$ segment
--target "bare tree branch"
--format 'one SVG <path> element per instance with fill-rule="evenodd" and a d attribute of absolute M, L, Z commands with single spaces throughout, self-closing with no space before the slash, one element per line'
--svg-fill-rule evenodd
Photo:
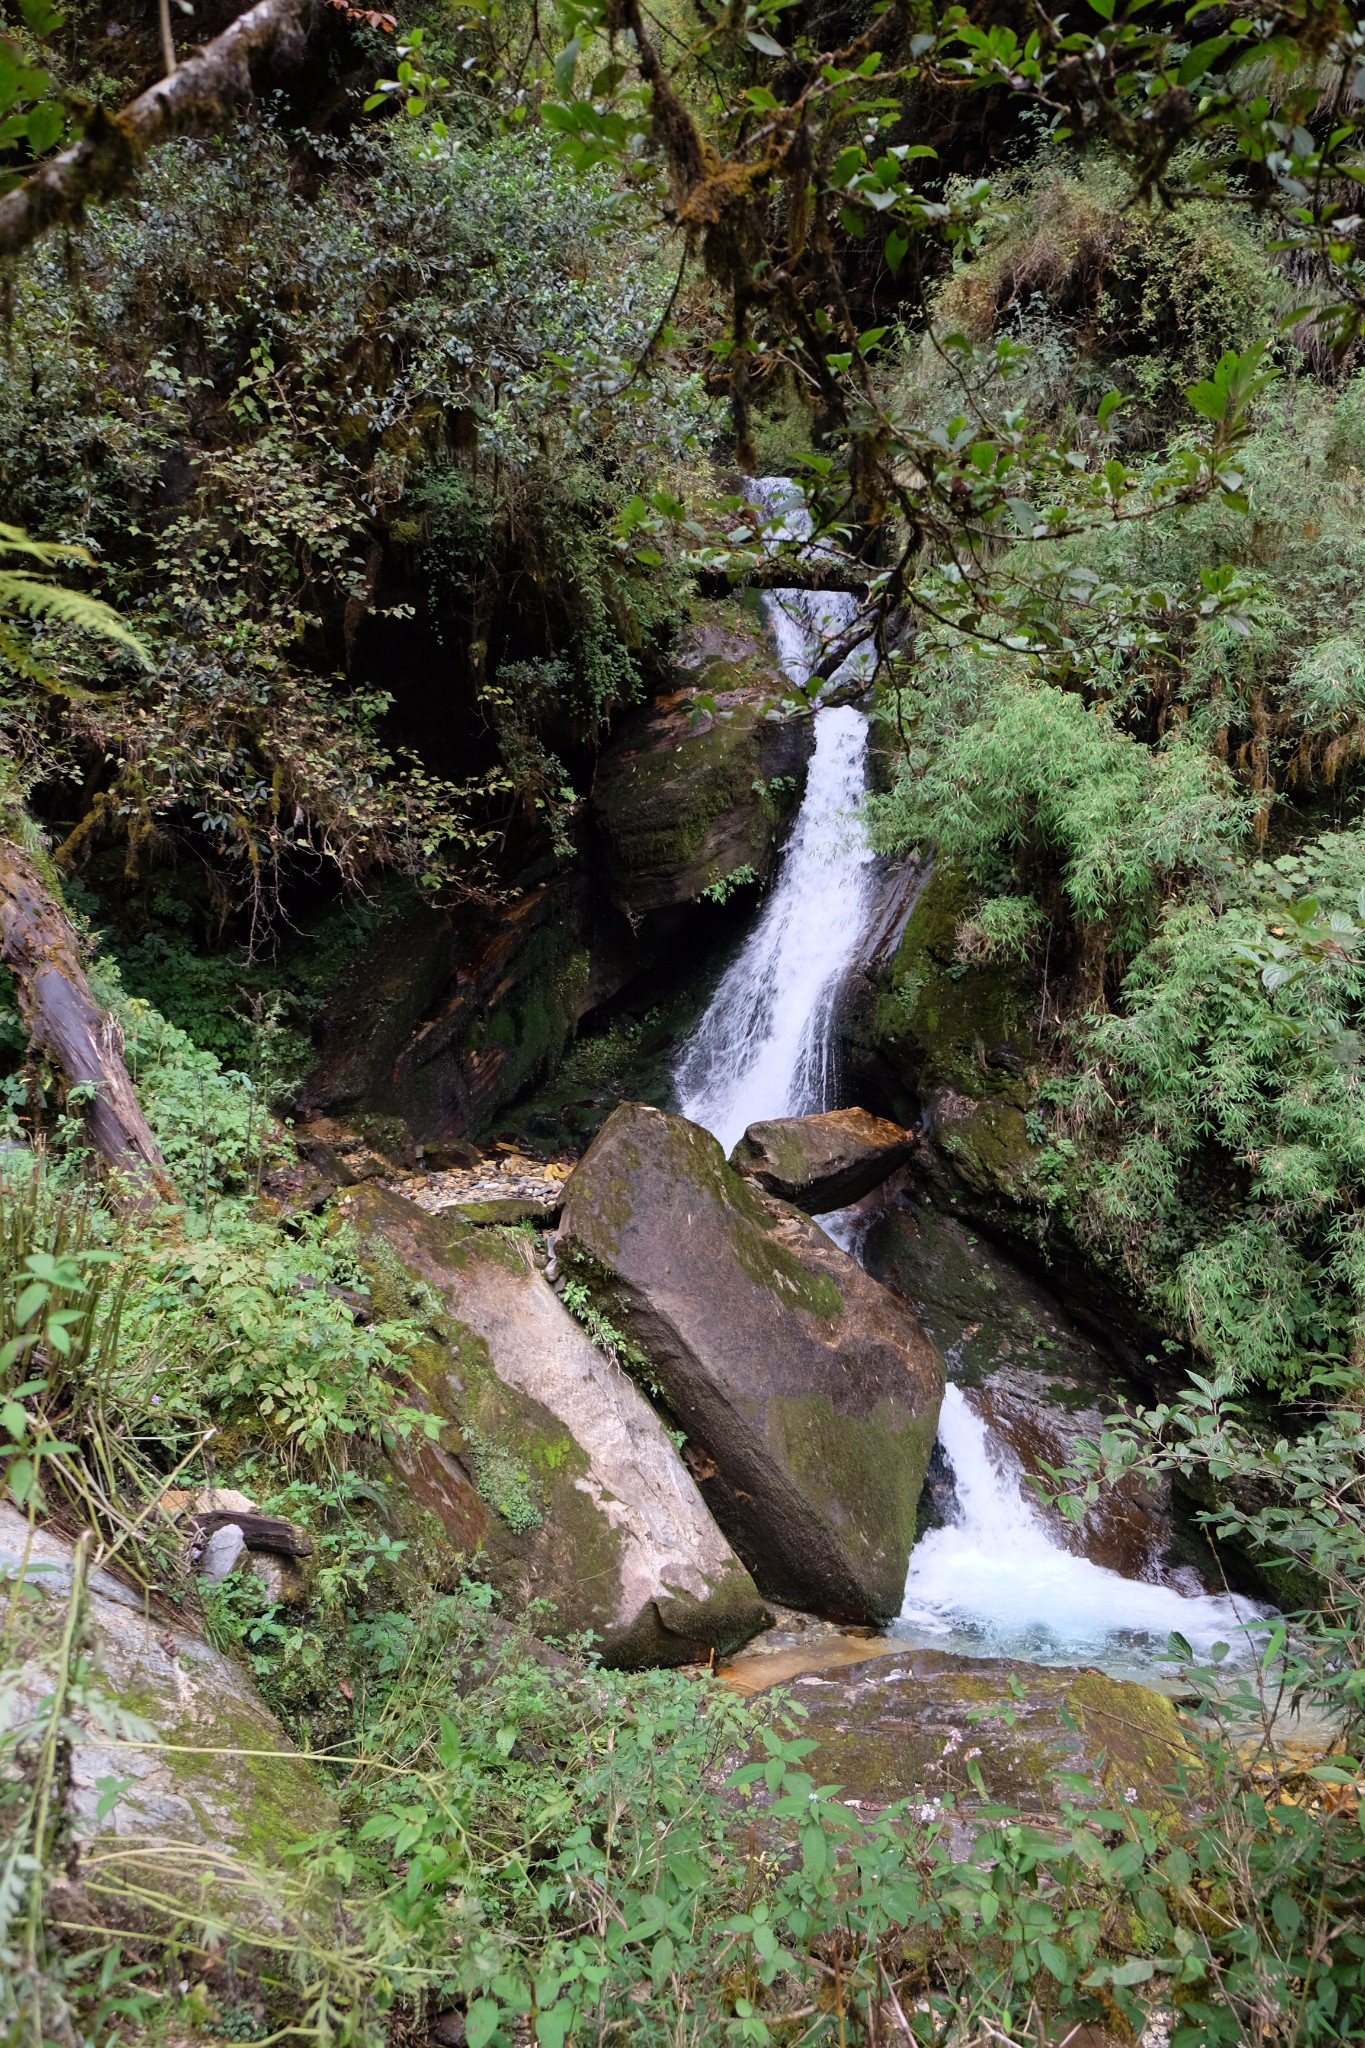
<path fill-rule="evenodd" d="M 113 197 L 131 183 L 148 148 L 177 134 L 209 129 L 251 95 L 250 59 L 267 54 L 288 64 L 300 58 L 321 0 L 260 0 L 217 38 L 117 114 L 96 108 L 81 141 L 34 172 L 26 181 L 0 199 L 0 256 L 17 254 L 54 226 L 78 222 L 87 204 Z"/>

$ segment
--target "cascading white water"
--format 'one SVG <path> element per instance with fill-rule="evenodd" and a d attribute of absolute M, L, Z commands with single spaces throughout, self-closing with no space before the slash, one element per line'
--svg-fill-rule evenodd
<path fill-rule="evenodd" d="M 870 902 L 870 853 L 855 810 L 865 782 L 866 722 L 856 710 L 841 706 L 816 713 L 816 742 L 804 800 L 772 891 L 747 942 L 723 977 L 679 1064 L 675 1078 L 681 1112 L 716 1135 L 727 1152 L 754 1120 L 820 1110 L 832 1104 L 832 1029 L 835 1000 L 860 941 Z"/>
<path fill-rule="evenodd" d="M 833 1107 L 832 1025 L 839 991 L 862 940 L 872 902 L 870 853 L 857 811 L 865 784 L 867 722 L 855 709 L 827 707 L 814 714 L 816 740 L 805 796 L 772 891 L 750 936 L 719 984 L 674 1074 L 681 1112 L 713 1133 L 728 1152 L 751 1121 Z M 909 1640 L 969 1654 L 1009 1655 L 1042 1663 L 1102 1662 L 1108 1670 L 1152 1673 L 1153 1660 L 1175 1630 L 1202 1652 L 1217 1640 L 1244 1644 L 1243 1624 L 1266 1611 L 1259 1606 L 1126 1579 L 1061 1547 L 1024 1496 L 1019 1466 L 974 1413 L 959 1387 L 947 1387 L 938 1436 L 956 1477 L 958 1520 L 923 1537 L 910 1558 L 903 1613 L 892 1632 Z M 804 687 L 829 646 L 848 635 L 857 607 L 848 595 L 787 590 L 766 597 L 767 618 L 786 674 Z M 774 536 L 803 538 L 810 525 L 795 487 L 781 478 L 750 485 Z M 857 1257 L 869 1218 L 853 1209 L 819 1219 L 838 1243 Z M 838 680 L 855 674 L 865 657 L 855 652 L 837 671 Z"/>
<path fill-rule="evenodd" d="M 821 1110 L 833 1103 L 833 1022 L 835 1000 L 860 943 L 871 904 L 870 852 L 857 808 L 866 784 L 867 720 L 852 707 L 826 707 L 814 716 L 815 742 L 803 803 L 768 900 L 747 942 L 723 977 L 674 1074 L 681 1112 L 713 1133 L 728 1151 L 754 1120 Z M 768 621 L 784 671 L 795 682 L 805 686 L 828 644 L 847 636 L 856 614 L 856 600 L 847 594 L 784 590 L 765 598 Z M 799 495 L 785 479 L 761 479 L 749 486 L 775 536 L 804 538 L 810 523 Z M 856 674 L 864 657 L 854 651 L 836 670 L 837 681 Z"/>
<path fill-rule="evenodd" d="M 1146 1674 L 1176 1631 L 1202 1656 L 1217 1641 L 1249 1648 L 1245 1625 L 1268 1611 L 1255 1602 L 1214 1595 L 1183 1593 L 1174 1587 L 1130 1580 L 1060 1546 L 1026 1496 L 1019 1464 L 979 1418 L 959 1386 L 947 1386 L 939 1426 L 939 1441 L 953 1469 L 958 1508 L 953 1524 L 927 1532 L 911 1555 L 902 1613 L 892 1633 L 934 1647 L 1053 1663 L 1101 1660 L 1109 1670 L 1131 1669 Z"/>

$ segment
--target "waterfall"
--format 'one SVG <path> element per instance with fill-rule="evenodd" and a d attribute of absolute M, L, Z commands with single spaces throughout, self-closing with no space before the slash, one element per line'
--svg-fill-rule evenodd
<path fill-rule="evenodd" d="M 815 716 L 816 742 L 804 800 L 772 890 L 751 935 L 721 981 L 679 1064 L 675 1078 L 682 1114 L 712 1131 L 728 1151 L 754 1120 L 822 1110 L 833 1100 L 833 1015 L 838 992 L 857 949 L 870 904 L 869 850 L 855 811 L 865 782 L 866 721 L 855 709 L 822 709 Z"/>
<path fill-rule="evenodd" d="M 803 802 L 768 898 L 746 942 L 723 976 L 673 1076 L 681 1112 L 714 1133 L 728 1153 L 750 1122 L 836 1106 L 832 1024 L 839 992 L 862 941 L 873 904 L 871 855 L 857 810 L 866 782 L 867 720 L 851 707 L 825 707 L 814 713 L 815 745 Z M 1007 1655 L 1046 1664 L 1101 1660 L 1107 1669 L 1152 1675 L 1152 1660 L 1175 1630 L 1202 1652 L 1216 1640 L 1245 1644 L 1244 1623 L 1267 1611 L 1257 1605 L 1129 1580 L 1061 1547 L 1026 1497 L 1018 1463 L 975 1413 L 960 1388 L 948 1385 L 938 1441 L 954 1471 L 958 1512 L 952 1525 L 926 1533 L 911 1554 L 902 1615 L 892 1631 L 910 1641 L 976 1655 Z M 786 675 L 804 686 L 827 647 L 848 634 L 857 606 L 846 594 L 785 590 L 765 598 L 769 626 Z M 774 535 L 803 538 L 810 528 L 799 493 L 782 478 L 749 485 Z M 870 1218 L 860 1207 L 820 1218 L 829 1235 L 856 1258 Z M 855 674 L 866 657 L 855 652 L 837 671 L 839 680 Z"/>
<path fill-rule="evenodd" d="M 751 1121 L 832 1107 L 834 1098 L 833 1021 L 838 992 L 858 949 L 872 904 L 870 852 L 857 808 L 866 784 L 867 719 L 852 707 L 825 707 L 814 714 L 815 744 L 803 802 L 770 893 L 752 933 L 721 981 L 674 1073 L 681 1113 L 712 1131 L 728 1152 Z M 827 645 L 846 635 L 856 614 L 856 600 L 848 594 L 783 590 L 764 598 L 769 625 L 785 674 L 804 687 Z M 759 479 L 749 487 L 777 535 L 803 537 L 810 525 L 798 492 L 784 479 Z M 855 651 L 837 670 L 836 681 L 857 674 L 866 657 Z"/>
<path fill-rule="evenodd" d="M 1216 1641 L 1247 1647 L 1246 1624 L 1268 1611 L 1257 1603 L 1132 1580 L 1061 1547 L 1026 1496 L 1019 1463 L 973 1410 L 961 1388 L 948 1384 L 941 1413 L 938 1439 L 954 1474 L 957 1513 L 950 1525 L 929 1531 L 915 1547 L 910 1560 L 902 1613 L 892 1632 L 917 1643 L 976 1654 L 1004 1655 L 1047 1664 L 1102 1660 L 1108 1670 L 1131 1669 L 1151 1678 L 1151 1664 L 1175 1631 L 1201 1655 Z"/>

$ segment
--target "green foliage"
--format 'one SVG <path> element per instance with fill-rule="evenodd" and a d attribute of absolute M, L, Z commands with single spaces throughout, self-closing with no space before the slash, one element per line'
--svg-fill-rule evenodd
<path fill-rule="evenodd" d="M 19 181 L 25 173 L 12 167 L 15 155 L 21 152 L 33 163 L 44 157 L 62 141 L 67 127 L 67 111 L 50 70 L 44 68 L 48 60 L 43 46 L 64 24 L 64 16 L 46 0 L 18 0 L 18 11 L 22 21 L 22 34 L 0 33 L 0 194 Z"/>
<path fill-rule="evenodd" d="M 1241 351 L 1273 332 L 1297 301 L 1270 258 L 1265 231 L 1253 212 L 1202 198 L 1174 210 L 1150 203 L 1132 205 L 1129 179 L 1113 157 L 1098 151 L 1068 161 L 1052 151 L 1039 154 L 1023 172 L 996 182 L 980 236 L 962 253 L 933 301 L 940 336 L 962 329 L 981 342 L 999 331 L 1017 336 L 1032 352 L 1025 383 L 1036 406 L 1065 413 L 1092 412 L 1112 385 L 1128 402 L 1115 427 L 1130 442 L 1183 424 L 1185 390 L 1228 350 Z M 940 382 L 946 373 L 928 340 L 912 356 L 917 391 Z"/>
<path fill-rule="evenodd" d="M 80 779 L 92 749 L 110 766 L 82 803 L 58 857 L 75 865 L 113 839 L 137 854 L 193 845 L 263 938 L 289 878 L 327 867 L 349 881 L 381 866 L 474 895 L 496 886 L 488 854 L 504 830 L 507 793 L 546 819 L 562 854 L 567 777 L 541 732 L 564 724 L 585 737 L 640 688 L 639 655 L 672 626 L 677 596 L 667 579 L 645 577 L 611 547 L 611 514 L 643 461 L 687 461 L 706 402 L 691 378 L 644 419 L 625 366 L 648 332 L 663 275 L 655 246 L 627 204 L 556 169 L 533 135 L 419 149 L 415 130 L 391 123 L 371 139 L 323 147 L 307 194 L 290 177 L 291 138 L 266 126 L 158 152 L 129 205 L 90 217 L 71 273 L 59 251 L 38 250 L 16 280 L 5 341 L 12 369 L 0 391 L 0 493 L 32 525 L 94 548 L 153 665 L 145 676 L 113 673 L 49 623 L 29 636 L 63 710 L 11 669 L 1 711 L 9 751 L 29 772 Z M 369 686 L 356 633 L 369 613 L 385 628 L 374 534 L 391 526 L 396 542 L 421 545 L 440 617 L 463 639 L 458 715 L 472 735 L 489 722 L 508 740 L 505 761 L 478 743 L 474 771 L 457 779 L 393 745 L 404 729 L 389 691 Z M 488 720 L 485 686 L 517 700 L 524 661 L 540 662 L 538 693 L 509 720 Z M 502 586 L 519 583 L 537 596 L 503 613 Z"/>
<path fill-rule="evenodd" d="M 980 885 L 1000 889 L 1011 873 L 1056 875 L 1072 918 L 1103 929 L 1125 950 L 1140 942 L 1165 889 L 1176 872 L 1206 872 L 1225 863 L 1248 823 L 1248 805 L 1224 770 L 1178 736 L 1158 751 L 1141 746 L 1077 697 L 1051 686 L 1002 676 L 986 695 L 974 721 L 953 731 L 923 770 L 901 769 L 894 791 L 870 802 L 875 838 L 889 852 L 931 838 Z M 1028 914 L 1017 907 L 1002 914 L 1017 927 Z"/>
<path fill-rule="evenodd" d="M 700 900 L 723 906 L 738 889 L 755 886 L 760 879 L 752 864 L 746 862 L 729 871 L 700 892 Z"/>

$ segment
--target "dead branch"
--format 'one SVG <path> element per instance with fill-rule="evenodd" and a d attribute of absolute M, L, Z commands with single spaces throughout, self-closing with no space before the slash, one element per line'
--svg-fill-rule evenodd
<path fill-rule="evenodd" d="M 0 836 L 0 959 L 14 974 L 21 1010 L 35 1048 L 46 1053 L 71 1087 L 88 1086 L 93 1092 L 84 1112 L 90 1141 L 100 1157 L 134 1184 L 140 1200 L 178 1199 L 156 1140 L 135 1097 L 123 1056 L 122 1038 L 117 1021 L 96 1004 L 82 965 L 77 936 L 53 892 L 44 884 L 33 861 L 12 840 Z"/>

